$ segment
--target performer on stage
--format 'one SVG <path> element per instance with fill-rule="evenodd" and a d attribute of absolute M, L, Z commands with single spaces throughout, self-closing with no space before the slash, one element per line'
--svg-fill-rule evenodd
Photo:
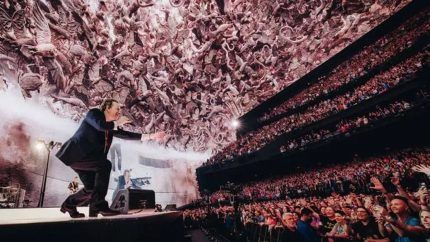
<path fill-rule="evenodd" d="M 135 140 L 162 140 L 165 135 L 164 131 L 152 134 L 142 134 L 125 131 L 118 128 L 131 122 L 126 116 L 120 116 L 121 106 L 115 99 L 107 99 L 101 104 L 100 109 L 90 109 L 84 120 L 76 132 L 61 148 L 56 155 L 62 162 L 76 171 L 85 187 L 65 200 L 60 209 L 63 213 L 68 212 L 72 218 L 84 217 L 85 215 L 77 211 L 76 207 L 89 205 L 89 217 L 96 217 L 99 213 L 105 216 L 112 216 L 117 215 L 120 213 L 110 209 L 105 198 L 108 188 L 110 174 L 112 166 L 110 161 L 106 157 L 112 142 L 113 136 L 124 139 Z"/>
<path fill-rule="evenodd" d="M 135 184 L 131 178 L 131 171 L 129 170 L 125 170 L 123 174 L 124 175 L 119 176 L 118 179 L 118 186 L 117 184 L 118 189 L 128 189 L 130 188 L 135 189 L 139 189 L 140 187 Z"/>
<path fill-rule="evenodd" d="M 126 169 L 126 171 L 125 169 L 122 176 L 121 174 L 118 178 L 118 181 L 117 186 L 113 193 L 112 200 L 113 201 L 115 197 L 119 190 L 126 189 L 141 189 L 131 178 L 131 170 Z"/>

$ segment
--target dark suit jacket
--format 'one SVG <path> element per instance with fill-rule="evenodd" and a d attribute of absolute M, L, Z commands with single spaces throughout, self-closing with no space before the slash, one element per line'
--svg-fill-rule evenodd
<path fill-rule="evenodd" d="M 81 124 L 79 128 L 71 138 L 66 142 L 65 142 L 56 155 L 61 161 L 67 165 L 77 162 L 100 161 L 106 160 L 106 157 L 112 142 L 113 136 L 124 139 L 137 140 L 141 140 L 142 134 L 125 131 L 120 129 L 114 131 L 114 122 L 106 122 L 104 114 L 100 109 L 91 109 L 87 114 L 84 120 Z"/>

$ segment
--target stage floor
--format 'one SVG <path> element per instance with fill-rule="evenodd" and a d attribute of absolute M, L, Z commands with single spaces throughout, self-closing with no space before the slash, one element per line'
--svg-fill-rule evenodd
<path fill-rule="evenodd" d="M 88 207 L 79 207 L 78 211 L 85 214 L 86 217 L 82 218 L 70 218 L 69 214 L 67 213 L 64 214 L 60 212 L 59 208 L 29 208 L 7 209 L 0 209 L 0 225 L 26 224 L 33 223 L 61 222 L 71 221 L 94 220 L 107 220 L 105 219 L 114 220 L 121 219 L 140 218 L 153 216 L 157 216 L 163 214 L 174 213 L 178 212 L 154 212 L 154 209 L 134 210 L 130 210 L 128 214 L 121 215 L 109 217 L 104 217 L 99 214 L 97 218 L 92 217 L 88 217 Z"/>
<path fill-rule="evenodd" d="M 138 210 L 130 210 L 128 214 L 109 217 L 104 217 L 100 215 L 96 218 L 92 218 L 88 217 L 88 207 L 80 207 L 77 209 L 87 217 L 74 219 L 70 218 L 68 214 L 64 214 L 60 212 L 59 208 L 30 208 L 8 209 L 0 209 L 0 241 L 23 241 L 44 242 L 49 241 L 74 242 L 78 241 L 82 242 L 91 241 L 109 242 L 120 241 L 124 242 L 159 241 L 182 241 L 184 233 L 183 226 L 182 213 L 177 211 L 161 212 L 156 212 L 152 209 Z"/>

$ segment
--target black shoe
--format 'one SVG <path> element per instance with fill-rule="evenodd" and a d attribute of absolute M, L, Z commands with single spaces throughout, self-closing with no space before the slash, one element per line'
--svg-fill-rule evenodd
<path fill-rule="evenodd" d="M 64 213 L 68 212 L 71 218 L 81 218 L 86 216 L 82 213 L 79 213 L 76 208 L 77 207 L 67 207 L 67 206 L 63 204 L 60 209 L 61 212 Z"/>
<path fill-rule="evenodd" d="M 104 216 L 114 216 L 119 215 L 122 213 L 119 211 L 113 210 L 109 208 L 105 208 L 101 209 L 97 208 L 91 208 L 90 206 L 89 213 L 89 217 L 97 217 L 97 216 L 99 213 Z"/>

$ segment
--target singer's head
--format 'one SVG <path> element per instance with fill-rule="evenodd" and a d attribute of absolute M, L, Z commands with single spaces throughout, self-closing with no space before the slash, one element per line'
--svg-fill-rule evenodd
<path fill-rule="evenodd" d="M 102 103 L 100 107 L 100 110 L 104 112 L 106 119 L 106 121 L 110 122 L 111 121 L 115 121 L 119 119 L 121 114 L 121 110 L 122 106 L 117 100 L 113 99 L 105 99 Z"/>

